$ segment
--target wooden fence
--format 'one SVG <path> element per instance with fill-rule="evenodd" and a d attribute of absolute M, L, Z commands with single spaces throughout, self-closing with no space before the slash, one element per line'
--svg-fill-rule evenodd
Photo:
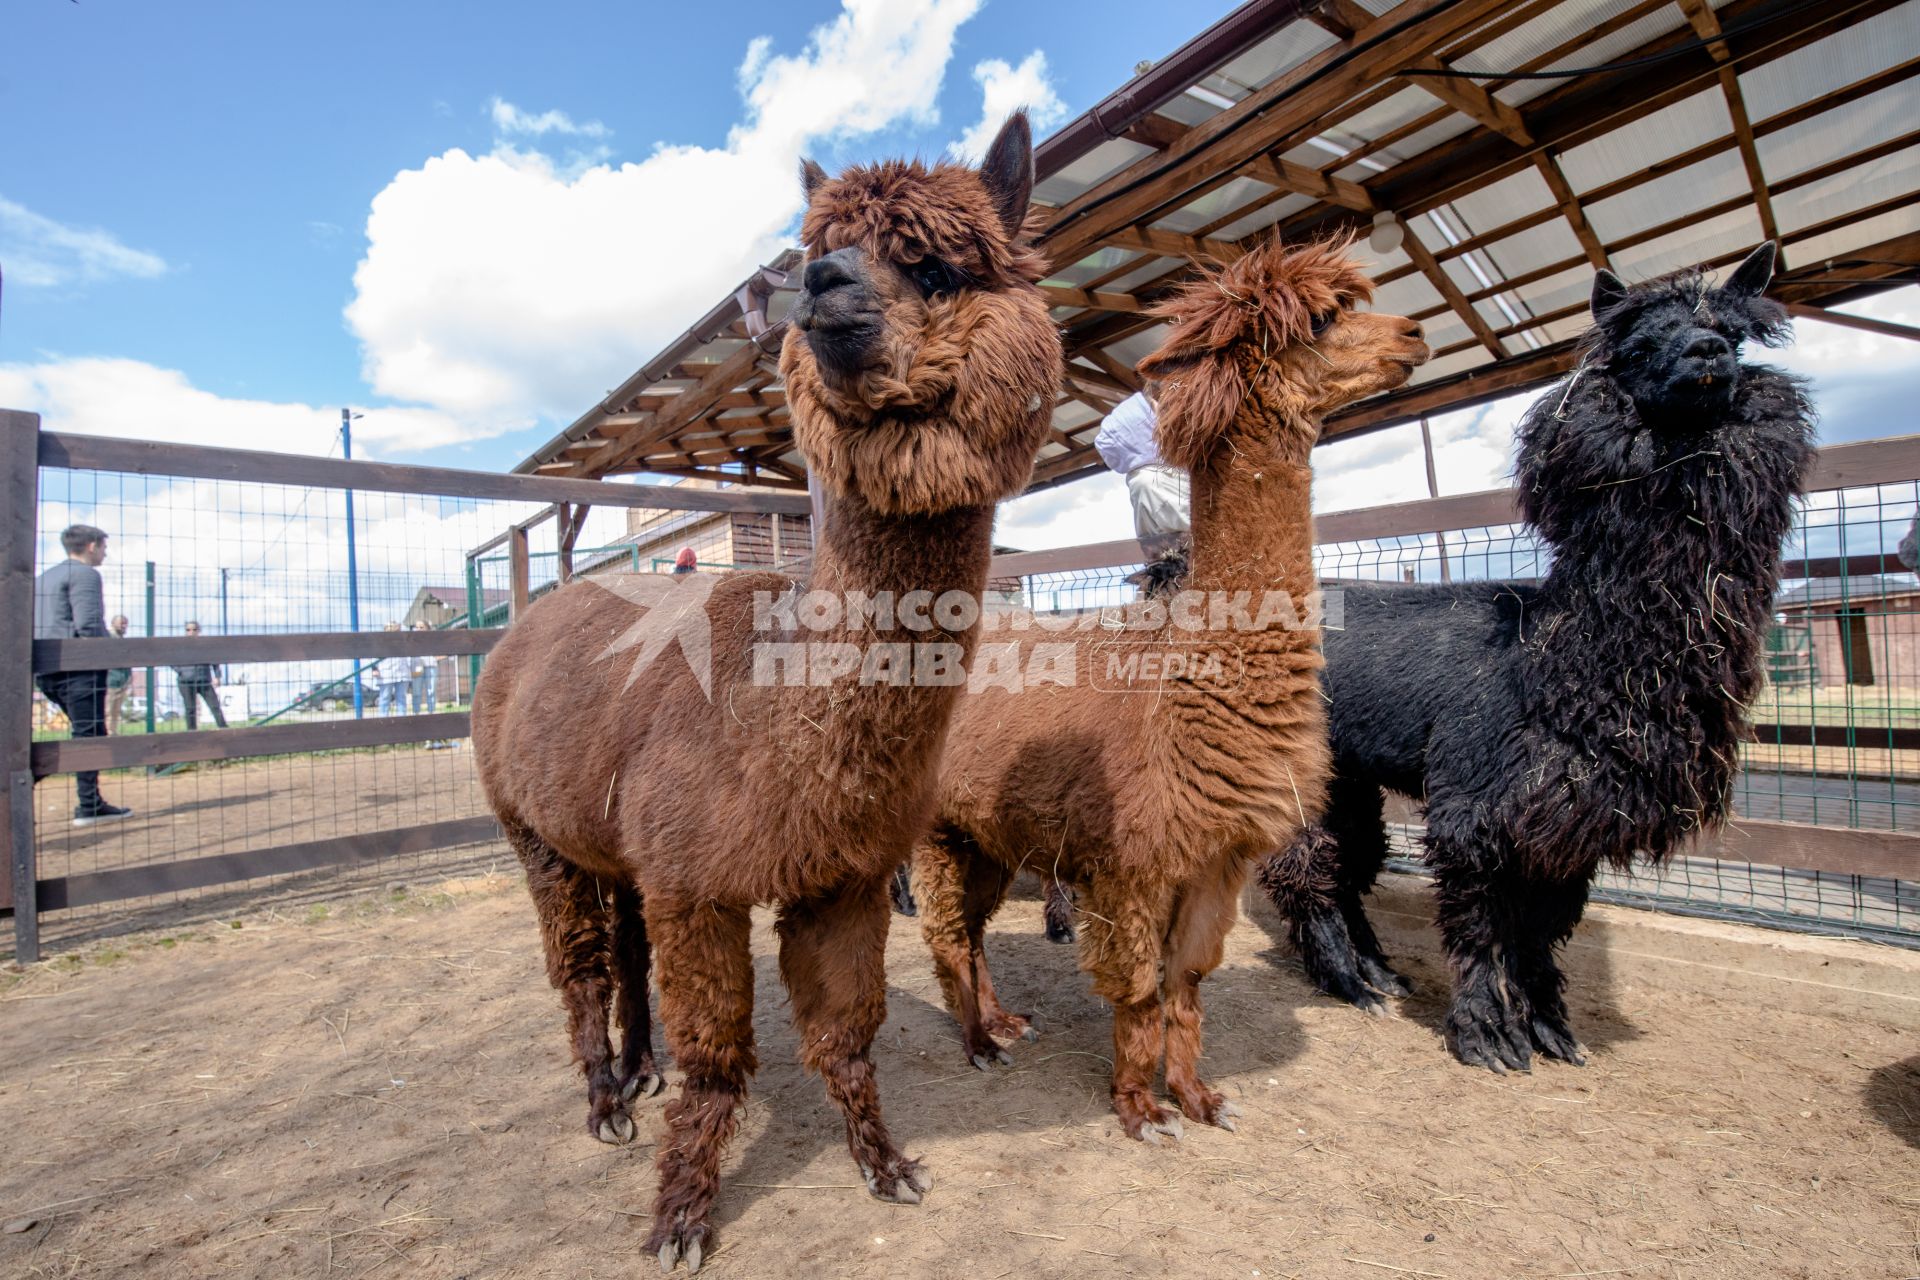
<path fill-rule="evenodd" d="M 0 871 L 0 911 L 13 915 L 17 958 L 26 963 L 38 957 L 38 913 L 486 841 L 498 830 L 489 817 L 468 817 L 240 852 L 41 879 L 36 870 L 32 796 L 33 782 L 52 774 L 386 745 L 466 736 L 467 715 L 458 713 L 32 743 L 31 687 L 18 675 L 0 683 L 0 829 L 8 832 L 9 856 Z M 807 515 L 810 501 L 799 495 L 702 491 L 339 460 L 41 433 L 36 415 L 0 411 L 0 460 L 7 501 L 0 505 L 0 586 L 11 603 L 32 600 L 38 468 L 49 467 L 453 497 L 527 500 L 552 504 L 546 512 L 509 529 L 501 538 L 524 559 L 526 528 L 550 515 L 574 531 L 586 506 L 608 506 Z M 497 628 L 428 632 L 397 631 L 33 641 L 30 608 L 15 606 L 0 624 L 0 668 L 18 673 L 201 663 L 485 654 L 503 633 Z M 1744 821 L 1697 851 L 1699 856 L 1818 872 L 1909 880 L 1920 878 L 1920 835 L 1780 822 Z M 1331 514 L 1317 520 L 1316 541 L 1325 544 L 1518 524 L 1513 494 L 1500 490 Z M 1818 490 L 1920 480 L 1920 436 L 1830 447 L 1821 454 L 1810 488 Z M 1138 543 L 1125 541 L 996 557 L 991 573 L 997 579 L 1108 569 L 1141 563 Z M 1806 745 L 1920 749 L 1920 729 L 1761 725 L 1764 740 Z M 1890 558 L 1876 555 L 1788 562 L 1789 577 L 1821 577 L 1901 570 Z M 515 605 L 525 603 L 525 570 L 514 576 Z"/>

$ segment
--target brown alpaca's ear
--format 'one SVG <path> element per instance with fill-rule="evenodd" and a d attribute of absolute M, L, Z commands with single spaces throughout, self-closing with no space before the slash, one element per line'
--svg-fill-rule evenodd
<path fill-rule="evenodd" d="M 1156 406 L 1155 440 L 1163 462 L 1192 472 L 1204 463 L 1227 433 L 1248 391 L 1238 361 L 1224 352 L 1183 361 L 1172 358 L 1152 358 L 1154 378 L 1160 382 Z M 1144 377 L 1149 364 L 1143 361 L 1140 368 Z"/>
<path fill-rule="evenodd" d="M 981 166 L 980 175 L 1008 236 L 1017 235 L 1025 219 L 1030 203 L 1034 178 L 1031 131 L 1025 111 L 1016 111 L 1007 121 L 991 145 Z"/>
<path fill-rule="evenodd" d="M 809 202 L 818 188 L 829 180 L 823 168 L 810 158 L 803 158 L 801 162 L 800 173 L 804 194 Z"/>

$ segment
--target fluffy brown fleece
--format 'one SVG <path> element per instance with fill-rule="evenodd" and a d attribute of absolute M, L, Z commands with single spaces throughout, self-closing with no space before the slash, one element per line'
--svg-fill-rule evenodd
<path fill-rule="evenodd" d="M 886 335 L 855 378 L 835 378 L 792 342 L 783 351 L 781 368 L 797 441 L 814 473 L 830 487 L 892 514 L 924 513 L 956 505 L 986 505 L 1025 486 L 1032 454 L 1018 447 L 1041 405 L 1051 405 L 1054 389 L 1033 387 L 1030 371 L 1059 358 L 1059 341 L 1035 284 L 1046 267 L 1025 237 L 1009 238 L 1005 223 L 1019 227 L 1025 211 L 1003 213 L 972 169 L 895 161 L 819 182 L 803 225 L 803 238 L 813 256 L 854 247 L 870 261 L 912 264 L 936 257 L 966 282 L 951 293 L 926 297 L 900 272 L 873 272 L 871 283 Z M 1026 398 L 1007 395 L 1025 387 Z"/>
<path fill-rule="evenodd" d="M 974 1066 L 1011 1061 L 994 1039 L 1032 1038 L 1029 1022 L 998 1004 L 982 948 L 983 927 L 1021 865 L 1071 882 L 1079 892 L 1081 964 L 1115 1012 L 1112 1102 L 1127 1133 L 1137 1139 L 1179 1134 L 1179 1119 L 1155 1103 L 1151 1085 L 1164 1048 L 1167 1087 L 1189 1118 L 1233 1128 L 1233 1109 L 1196 1074 L 1201 1048 L 1200 980 L 1218 964 L 1249 866 L 1278 833 L 1296 833 L 1319 809 L 1329 767 L 1316 626 L 1232 630 L 1200 597 L 1198 611 L 1152 601 L 1076 645 L 1073 684 L 980 689 L 963 699 L 941 773 L 939 812 L 930 839 L 915 852 L 916 889 L 937 975 Z M 1428 352 L 1413 321 L 1351 310 L 1371 289 L 1339 243 L 1289 249 L 1273 242 L 1187 286 L 1164 307 L 1173 331 L 1140 371 L 1163 381 L 1158 429 L 1162 455 L 1193 472 L 1192 590 L 1258 602 L 1271 590 L 1304 605 L 1313 591 L 1309 456 L 1324 412 L 1369 392 L 1400 385 Z M 1112 691 L 1107 658 L 1129 645 L 1221 657 L 1223 676 L 1191 672 Z M 1054 634 L 1012 644 L 1018 669 L 1035 645 L 1060 641 Z"/>
<path fill-rule="evenodd" d="M 856 168 L 835 182 L 811 170 L 810 241 L 867 247 L 858 288 L 887 296 L 885 327 L 871 338 L 886 383 L 941 390 L 910 403 L 856 395 L 863 377 L 834 388 L 814 363 L 814 342 L 837 340 L 794 324 L 782 350 L 798 437 L 826 481 L 826 513 L 808 582 L 762 573 L 723 576 L 703 602 L 711 639 L 711 692 L 672 647 L 647 664 L 604 656 L 647 612 L 589 578 L 535 602 L 490 655 L 471 715 L 477 764 L 491 804 L 525 865 L 577 1056 L 588 1078 L 588 1131 L 608 1142 L 632 1137 L 626 1102 L 658 1087 L 645 1011 L 649 947 L 657 948 L 661 1019 L 684 1082 L 656 1147 L 659 1182 L 649 1245 L 665 1266 L 698 1264 L 711 1246 L 709 1214 L 738 1106 L 754 1068 L 749 907 L 776 903 L 781 965 L 806 1065 L 820 1074 L 845 1119 L 848 1145 L 874 1195 L 912 1204 L 929 1188 L 924 1170 L 897 1150 L 882 1119 L 868 1046 L 886 1011 L 883 963 L 889 877 L 924 831 L 932 810 L 934 773 L 958 689 L 860 683 L 855 675 L 800 686 L 756 675 L 756 649 L 778 642 L 871 644 L 870 620 L 809 632 L 755 623 L 755 594 L 981 592 L 986 582 L 994 501 L 1023 487 L 1044 434 L 1060 372 L 1059 342 L 1037 289 L 1010 270 L 983 271 L 948 299 L 906 298 L 909 245 L 873 234 L 875 225 L 938 228 L 940 247 L 986 264 L 1028 260 L 999 208 L 1026 204 L 1032 174 L 1027 124 L 1015 119 L 982 169 Z M 607 1039 L 607 1003 L 618 984 L 627 1045 L 616 1065 Z M 971 650 L 977 628 L 934 628 L 905 638 Z M 924 374 L 921 360 L 938 354 L 939 374 Z"/>

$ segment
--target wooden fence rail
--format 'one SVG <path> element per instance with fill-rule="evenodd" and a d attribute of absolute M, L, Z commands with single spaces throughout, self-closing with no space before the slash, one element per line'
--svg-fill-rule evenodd
<path fill-rule="evenodd" d="M 498 830 L 490 817 L 476 817 L 42 880 L 36 876 L 32 819 L 32 783 L 53 773 L 380 746 L 465 736 L 470 728 L 465 713 L 305 723 L 147 736 L 32 742 L 30 682 L 17 678 L 0 682 L 0 819 L 9 855 L 0 865 L 0 912 L 14 916 L 17 959 L 27 963 L 38 957 L 38 912 L 371 860 L 380 856 L 487 841 Z M 75 468 L 194 478 L 592 506 L 805 515 L 811 510 L 806 496 L 670 488 L 316 458 L 42 433 L 36 415 L 0 411 L 0 599 L 32 599 L 37 468 Z M 483 655 L 505 634 L 501 628 L 33 641 L 30 609 L 17 608 L 0 628 L 0 669 L 41 672 L 222 662 L 271 662 L 395 656 Z M 1703 843 L 1696 856 L 1848 875 L 1914 878 L 1920 873 L 1920 835 L 1766 822 L 1743 822 Z M 1324 515 L 1316 521 L 1316 541 L 1323 544 L 1409 536 L 1518 523 L 1513 491 L 1499 490 Z M 1834 446 L 1821 452 L 1809 488 L 1817 491 L 1920 479 L 1920 436 Z M 998 556 L 990 569 L 996 578 L 1090 571 L 1140 563 L 1140 546 L 1126 539 L 1089 546 Z M 1762 740 L 1804 745 L 1920 749 L 1920 730 L 1766 724 Z M 1834 576 L 1894 568 L 1889 557 L 1875 553 L 1789 562 L 1791 576 Z"/>

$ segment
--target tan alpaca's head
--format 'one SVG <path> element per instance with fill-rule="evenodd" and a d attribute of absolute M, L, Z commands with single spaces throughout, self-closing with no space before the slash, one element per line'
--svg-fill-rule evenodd
<path fill-rule="evenodd" d="M 1330 240 L 1289 248 L 1274 238 L 1226 266 L 1204 271 L 1156 309 L 1172 326 L 1161 346 L 1138 365 L 1140 375 L 1160 382 L 1157 441 L 1168 463 L 1193 470 L 1227 441 L 1238 417 L 1283 444 L 1289 459 L 1305 466 L 1324 414 L 1364 396 L 1400 386 L 1430 355 L 1420 324 L 1405 317 L 1356 311 L 1355 307 L 1370 300 L 1374 286 L 1349 255 L 1351 240 Z"/>
<path fill-rule="evenodd" d="M 801 228 L 808 256 L 780 359 L 797 443 L 829 491 L 890 514 L 925 514 L 992 503 L 1024 488 L 1048 425 L 1061 375 L 1061 342 L 1036 283 L 1047 271 L 1025 226 L 1033 178 L 1031 135 L 1025 116 L 1016 114 L 999 133 L 980 168 L 900 161 L 853 167 L 832 179 L 809 160 L 801 172 L 810 203 Z"/>

